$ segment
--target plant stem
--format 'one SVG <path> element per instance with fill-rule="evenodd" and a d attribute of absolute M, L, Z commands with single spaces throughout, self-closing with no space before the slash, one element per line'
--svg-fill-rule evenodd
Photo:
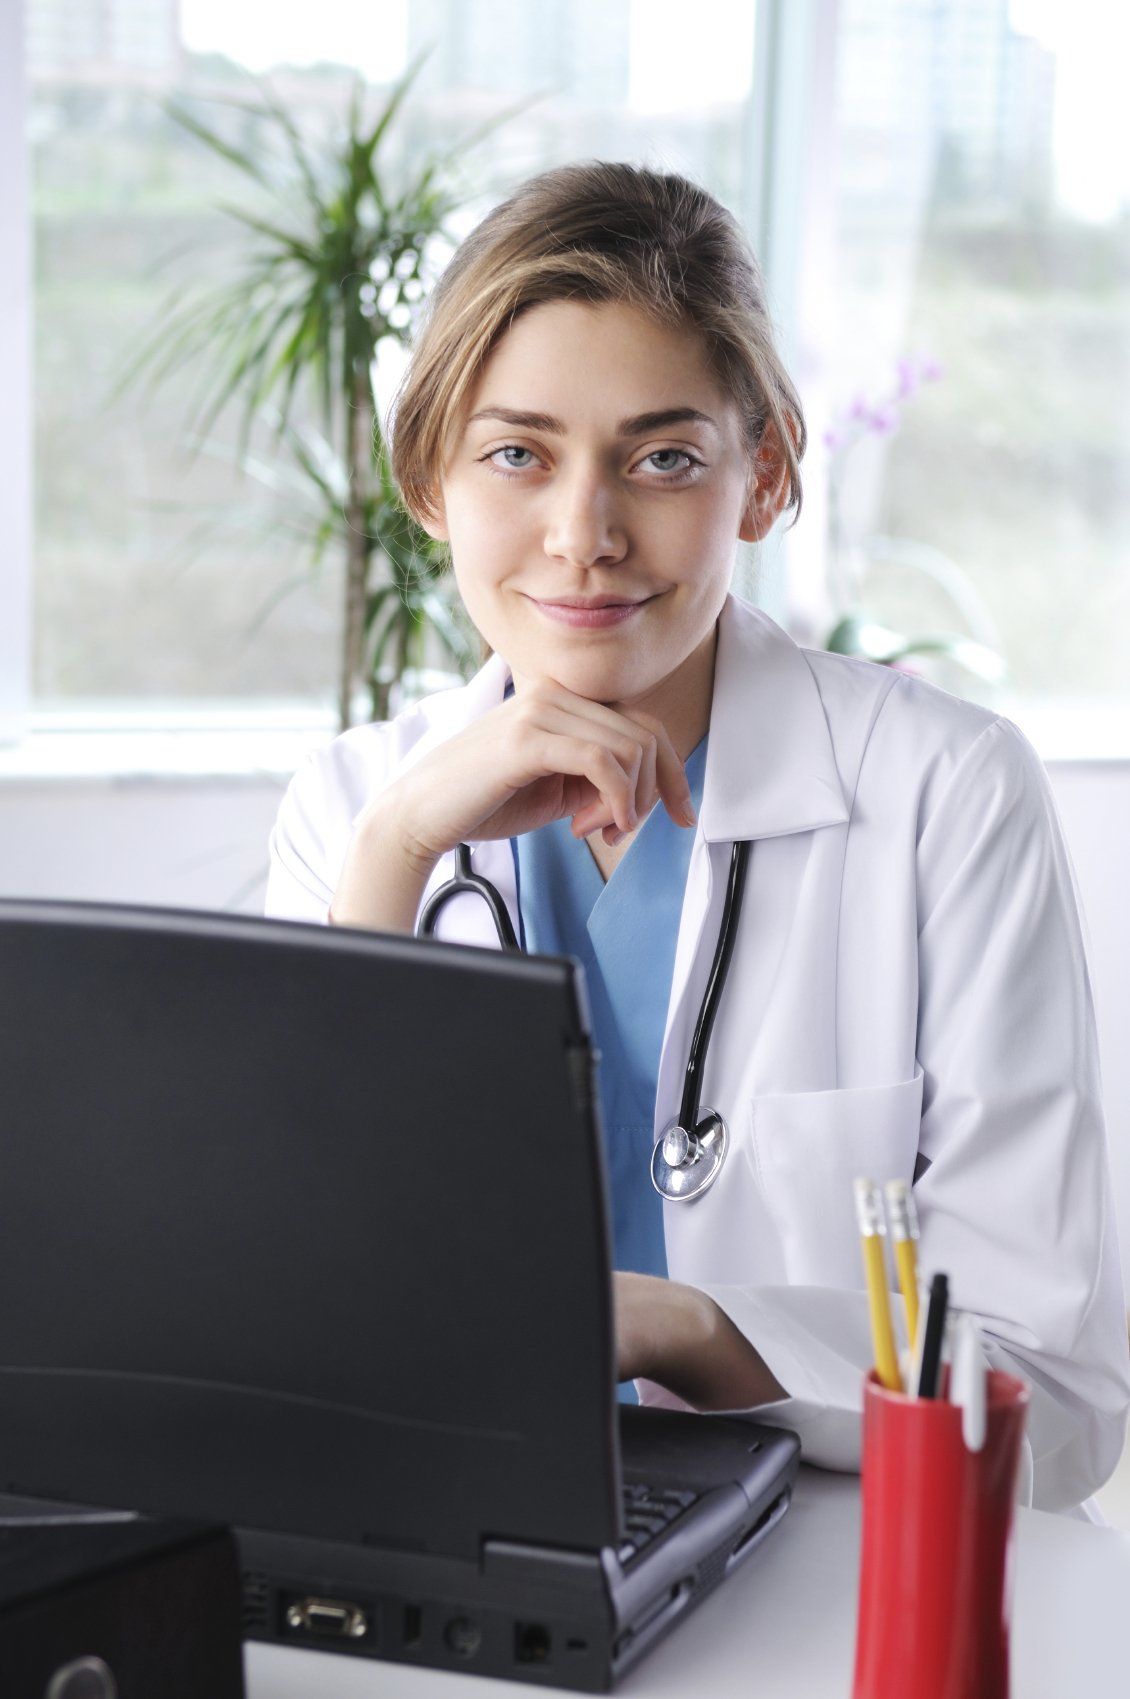
<path fill-rule="evenodd" d="M 371 544 L 366 532 L 365 479 L 371 452 L 372 413 L 368 382 L 364 371 L 356 370 L 347 412 L 347 445 L 346 460 L 348 471 L 345 608 L 339 704 L 340 730 L 345 731 L 351 724 L 353 686 L 362 671 L 366 585 Z"/>

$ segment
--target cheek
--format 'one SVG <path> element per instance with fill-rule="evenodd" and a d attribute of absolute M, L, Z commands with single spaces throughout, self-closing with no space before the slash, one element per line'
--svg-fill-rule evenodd
<path fill-rule="evenodd" d="M 454 562 L 458 564 L 461 554 L 469 569 L 479 573 L 497 571 L 503 563 L 500 557 L 501 548 L 517 534 L 516 515 L 513 502 L 507 503 L 505 487 L 494 487 L 494 479 L 481 481 L 472 495 L 454 489 L 446 501 L 446 512 Z"/>

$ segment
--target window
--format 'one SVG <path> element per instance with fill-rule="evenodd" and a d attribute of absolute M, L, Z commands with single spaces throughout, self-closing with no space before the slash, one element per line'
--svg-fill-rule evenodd
<path fill-rule="evenodd" d="M 1009 665 L 1006 706 L 1021 712 L 1034 698 L 1054 703 L 1061 717 L 1074 706 L 1124 704 L 1130 600 L 1130 487 L 1124 474 L 1130 438 L 1130 132 L 1120 73 L 1130 39 L 1122 14 L 1088 0 L 1070 5 L 1019 0 L 845 0 L 840 9 L 833 162 L 835 281 L 827 341 L 831 439 L 825 446 L 841 510 L 828 565 L 843 607 L 853 599 L 882 624 L 903 632 L 962 631 L 1000 650 Z M 971 695 L 993 695 L 967 674 L 951 668 L 940 681 Z"/>
<path fill-rule="evenodd" d="M 248 203 L 239 178 L 162 113 L 162 95 L 255 97 L 246 69 L 271 69 L 271 86 L 304 127 L 323 132 L 343 110 L 356 68 L 386 85 L 416 53 L 432 45 L 392 146 L 454 141 L 519 101 L 524 108 L 476 150 L 474 182 L 481 193 L 464 211 L 466 228 L 509 186 L 535 170 L 582 154 L 641 158 L 699 176 L 741 214 L 752 166 L 746 132 L 753 63 L 755 7 L 700 0 L 689 44 L 683 6 L 671 0 L 558 0 L 517 8 L 498 0 L 417 0 L 373 9 L 363 22 L 350 0 L 288 15 L 266 5 L 225 6 L 199 0 L 26 0 L 36 266 L 34 696 L 39 707 L 279 701 L 327 707 L 333 702 L 339 640 L 341 564 L 328 558 L 318 581 L 311 581 L 299 500 L 237 476 L 232 464 L 237 420 L 222 418 L 206 451 L 190 464 L 183 425 L 201 374 L 187 368 L 144 405 L 140 389 L 108 405 L 113 379 L 173 281 L 222 276 L 239 234 L 215 207 L 226 198 Z"/>

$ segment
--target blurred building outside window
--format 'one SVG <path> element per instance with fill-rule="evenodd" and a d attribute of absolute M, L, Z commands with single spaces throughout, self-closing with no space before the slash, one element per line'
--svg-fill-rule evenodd
<path fill-rule="evenodd" d="M 894 632 L 964 631 L 1007 661 L 1005 689 L 944 666 L 929 676 L 1022 715 L 1041 706 L 1125 724 L 1130 326 L 1127 120 L 1115 87 L 1111 16 L 1093 0 L 814 0 L 813 6 L 700 0 L 692 23 L 675 0 L 551 0 L 518 9 L 500 0 L 401 0 L 361 12 L 344 0 L 294 15 L 213 0 L 24 0 L 35 265 L 35 512 L 33 702 L 39 713 L 113 724 L 140 713 L 331 717 L 341 595 L 330 564 L 315 583 L 274 502 L 214 456 L 188 467 L 180 438 L 192 379 L 104 407 L 113 374 L 176 276 L 219 276 L 232 235 L 216 203 L 233 197 L 237 179 L 160 112 L 160 96 L 254 98 L 254 70 L 312 132 L 334 124 L 358 69 L 382 86 L 431 43 L 396 145 L 455 137 L 519 99 L 541 96 L 479 149 L 463 229 L 530 172 L 577 157 L 628 157 L 700 179 L 764 239 L 773 306 L 810 418 L 806 510 L 796 533 L 743 560 L 737 583 L 811 642 L 852 606 Z M 824 112 L 796 113 L 817 71 L 830 93 Z M 238 140 L 241 114 L 206 102 L 209 120 L 224 110 Z M 766 224 L 766 185 L 775 195 L 777 226 Z"/>

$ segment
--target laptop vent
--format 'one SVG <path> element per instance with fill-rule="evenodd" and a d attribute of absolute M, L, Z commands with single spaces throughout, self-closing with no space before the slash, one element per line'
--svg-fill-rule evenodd
<path fill-rule="evenodd" d="M 269 1587 L 265 1576 L 257 1573 L 244 1571 L 242 1575 L 242 1602 L 241 1623 L 244 1636 L 259 1630 L 266 1630 L 268 1625 Z"/>
<path fill-rule="evenodd" d="M 708 1556 L 699 1567 L 697 1581 L 696 1596 L 701 1596 L 708 1592 L 720 1582 L 725 1572 L 728 1554 L 724 1548 Z"/>

